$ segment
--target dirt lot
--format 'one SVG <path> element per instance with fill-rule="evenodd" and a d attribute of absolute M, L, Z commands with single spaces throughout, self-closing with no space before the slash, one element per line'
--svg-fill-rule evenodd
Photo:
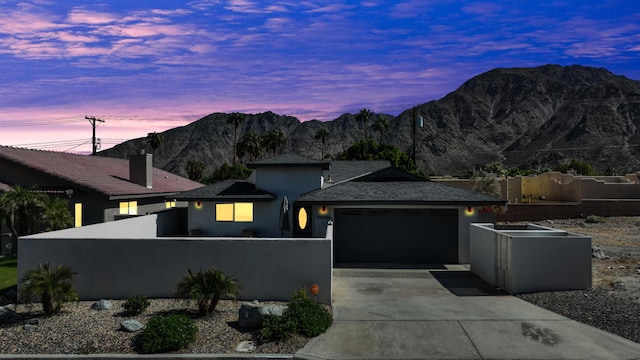
<path fill-rule="evenodd" d="M 592 265 L 593 287 L 610 290 L 617 295 L 630 298 L 635 301 L 640 303 L 640 217 L 614 217 L 612 218 L 603 218 L 604 222 L 596 223 L 589 223 L 582 219 L 569 219 L 540 221 L 535 223 L 540 225 L 564 230 L 568 232 L 586 235 L 592 237 L 592 247 L 600 247 L 609 258 L 605 259 L 592 258 Z"/>

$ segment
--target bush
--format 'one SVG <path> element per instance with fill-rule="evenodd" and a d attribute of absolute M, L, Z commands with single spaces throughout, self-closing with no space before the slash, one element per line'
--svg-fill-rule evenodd
<path fill-rule="evenodd" d="M 148 322 L 145 328 L 139 336 L 138 341 L 138 346 L 141 353 L 158 353 L 178 350 L 186 347 L 196 339 L 197 328 L 193 320 L 184 315 L 178 314 L 170 314 L 152 317 Z"/>
<path fill-rule="evenodd" d="M 177 286 L 176 295 L 179 298 L 196 300 L 198 304 L 198 308 L 200 315 L 205 316 L 212 312 L 216 307 L 220 299 L 224 297 L 234 299 L 239 295 L 239 285 L 236 279 L 231 276 L 227 276 L 223 272 L 212 267 L 204 271 L 202 270 L 195 273 L 189 269 L 187 275 L 183 277 Z"/>
<path fill-rule="evenodd" d="M 586 223 L 602 223 L 606 221 L 604 217 L 599 216 L 595 215 L 589 215 L 585 220 Z"/>
<path fill-rule="evenodd" d="M 269 316 L 263 318 L 263 325 L 259 333 L 259 341 L 264 342 L 288 338 L 293 334 L 297 333 L 307 337 L 314 337 L 323 333 L 329 328 L 332 323 L 332 316 L 327 310 L 308 297 L 305 289 L 301 289 L 293 294 L 287 309 L 281 317 Z"/>
<path fill-rule="evenodd" d="M 48 315 L 58 314 L 66 302 L 78 300 L 78 295 L 76 290 L 72 283 L 72 279 L 77 273 L 65 264 L 63 264 L 52 270 L 49 261 L 43 264 L 39 264 L 38 268 L 32 269 L 26 272 L 20 283 L 21 301 L 32 302 L 35 298 L 40 298 L 44 312 Z"/>
<path fill-rule="evenodd" d="M 144 296 L 132 296 L 127 298 L 125 302 L 122 306 L 127 314 L 132 315 L 138 315 L 142 313 L 147 309 L 151 302 Z"/>

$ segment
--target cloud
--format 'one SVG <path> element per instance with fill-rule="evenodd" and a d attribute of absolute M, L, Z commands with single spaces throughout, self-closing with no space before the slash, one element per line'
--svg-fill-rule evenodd
<path fill-rule="evenodd" d="M 119 19 L 117 16 L 111 14 L 92 11 L 81 9 L 74 9 L 67 15 L 67 22 L 70 24 L 101 25 L 112 23 Z"/>

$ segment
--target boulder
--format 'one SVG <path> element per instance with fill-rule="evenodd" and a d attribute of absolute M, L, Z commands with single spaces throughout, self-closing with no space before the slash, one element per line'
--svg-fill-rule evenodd
<path fill-rule="evenodd" d="M 138 321 L 134 319 L 129 319 L 121 322 L 121 328 L 123 331 L 130 332 L 136 332 L 142 330 L 144 327 L 144 325 Z"/>
<path fill-rule="evenodd" d="M 98 310 L 108 310 L 112 309 L 112 305 L 110 301 L 102 299 L 96 302 L 91 305 L 91 309 Z"/>
<path fill-rule="evenodd" d="M 601 248 L 597 247 L 592 247 L 591 251 L 592 257 L 592 258 L 605 259 L 609 259 L 609 256 L 605 254 L 603 250 Z"/>
<path fill-rule="evenodd" d="M 0 323 L 9 322 L 14 321 L 17 316 L 16 312 L 13 310 L 9 308 L 4 306 L 0 306 Z"/>
<path fill-rule="evenodd" d="M 256 302 L 251 303 L 243 303 L 239 310 L 238 324 L 241 329 L 253 329 L 260 328 L 262 324 L 262 318 L 267 315 L 281 316 L 287 308 L 287 306 L 274 304 L 272 305 L 263 305 Z"/>

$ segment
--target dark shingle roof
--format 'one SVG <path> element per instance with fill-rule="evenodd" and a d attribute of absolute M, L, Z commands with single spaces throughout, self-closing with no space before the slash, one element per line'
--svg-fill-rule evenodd
<path fill-rule="evenodd" d="M 332 161 L 331 164 L 330 169 L 324 171 L 324 179 L 327 184 L 336 184 L 343 181 L 350 180 L 365 175 L 387 168 L 391 166 L 390 162 L 386 160 L 375 161 L 357 160 L 349 160 L 347 161 Z"/>
<path fill-rule="evenodd" d="M 129 160 L 98 156 L 81 155 L 59 152 L 46 151 L 0 146 L 0 160 L 4 159 L 39 172 L 45 173 L 71 183 L 109 196 L 169 194 L 190 190 L 204 185 L 157 168 L 153 168 L 152 184 L 153 188 L 149 189 L 145 187 L 129 181 Z"/>
<path fill-rule="evenodd" d="M 187 201 L 210 200 L 243 201 L 273 201 L 276 197 L 269 192 L 256 188 L 255 184 L 247 181 L 228 179 L 208 186 L 181 193 L 176 196 L 177 200 Z"/>
<path fill-rule="evenodd" d="M 296 202 L 309 203 L 338 204 L 408 204 L 455 205 L 504 205 L 505 201 L 498 198 L 477 192 L 429 181 L 411 181 L 409 182 L 346 182 L 327 188 L 310 192 L 295 199 Z"/>
<path fill-rule="evenodd" d="M 328 170 L 330 163 L 309 158 L 297 154 L 289 153 L 274 157 L 253 162 L 248 164 L 247 167 L 251 168 L 266 167 L 320 167 L 324 169 Z"/>

